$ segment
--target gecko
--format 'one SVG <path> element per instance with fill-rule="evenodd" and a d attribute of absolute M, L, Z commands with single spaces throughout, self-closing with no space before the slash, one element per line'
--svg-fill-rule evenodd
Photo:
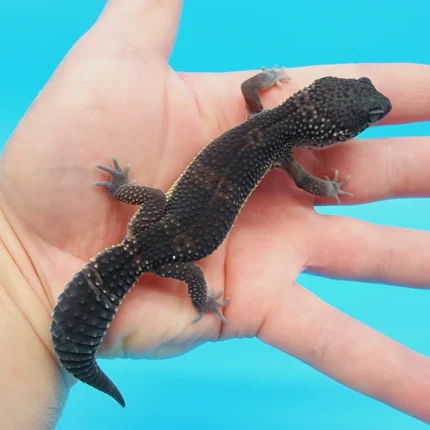
<path fill-rule="evenodd" d="M 226 324 L 226 319 L 221 311 L 229 302 L 229 298 L 222 300 L 223 291 L 216 292 L 209 290 L 202 269 L 195 262 L 213 253 L 226 238 L 246 201 L 267 173 L 273 169 L 283 169 L 291 178 L 297 187 L 313 195 L 332 198 L 339 202 L 339 195 L 353 195 L 341 189 L 350 176 L 339 182 L 337 169 L 333 178 L 320 179 L 305 171 L 293 157 L 293 147 L 322 149 L 351 139 L 386 116 L 393 109 L 390 100 L 377 90 L 369 78 L 342 78 L 329 76 L 317 79 L 310 85 L 300 90 L 272 109 L 264 109 L 260 93 L 290 79 L 285 69 L 276 67 L 270 69 L 266 68 L 242 82 L 241 89 L 248 114 L 245 121 L 220 135 L 201 150 L 166 193 L 159 189 L 139 185 L 129 178 L 130 164 L 123 169 L 113 157 L 113 168 L 102 165 L 96 166 L 111 176 L 109 181 L 94 182 L 96 186 L 106 188 L 112 197 L 124 203 L 140 206 L 130 220 L 123 242 L 99 253 L 77 272 L 58 297 L 52 313 L 51 333 L 54 350 L 62 366 L 77 379 L 109 395 L 125 408 L 125 401 L 118 388 L 101 369 L 96 361 L 96 353 L 126 294 L 145 272 L 182 281 L 188 286 L 188 294 L 197 312 L 194 324 L 206 313 L 214 313 Z"/>

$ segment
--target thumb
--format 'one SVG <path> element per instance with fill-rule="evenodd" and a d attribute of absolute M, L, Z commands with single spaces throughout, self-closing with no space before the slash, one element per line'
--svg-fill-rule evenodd
<path fill-rule="evenodd" d="M 174 43 L 179 23 L 182 6 L 182 0 L 109 0 L 96 25 L 99 31 L 103 29 L 109 34 L 109 38 L 114 37 L 118 39 L 127 49 L 131 49 L 142 52 L 145 56 L 149 54 L 160 56 L 167 60 L 171 53 Z"/>

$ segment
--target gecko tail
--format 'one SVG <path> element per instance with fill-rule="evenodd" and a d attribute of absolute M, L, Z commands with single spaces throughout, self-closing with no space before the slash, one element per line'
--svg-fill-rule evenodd
<path fill-rule="evenodd" d="M 85 383 L 110 396 L 115 400 L 123 407 L 125 407 L 125 400 L 117 387 L 105 373 L 101 369 L 95 360 L 95 354 L 86 354 L 72 353 L 62 350 L 65 349 L 70 349 L 66 344 L 55 338 L 55 351 L 63 367 L 76 378 Z M 55 322 L 52 331 L 56 332 Z M 53 333 L 53 338 L 56 336 Z"/>
<path fill-rule="evenodd" d="M 52 314 L 53 319 L 50 328 L 54 350 L 62 366 L 70 373 L 79 380 L 109 395 L 125 408 L 125 401 L 118 389 L 99 367 L 96 361 L 96 353 L 110 325 L 113 320 L 124 297 L 145 270 L 133 258 L 125 249 L 123 245 L 118 245 L 99 254 L 83 267 L 81 271 L 75 274 L 58 298 Z"/>

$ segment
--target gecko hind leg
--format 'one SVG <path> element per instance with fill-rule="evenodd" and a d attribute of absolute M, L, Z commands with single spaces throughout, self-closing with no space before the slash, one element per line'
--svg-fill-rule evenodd
<path fill-rule="evenodd" d="M 217 301 L 223 294 L 222 290 L 215 294 L 213 289 L 207 293 L 207 286 L 202 269 L 197 264 L 190 262 L 179 262 L 175 263 L 165 263 L 151 271 L 161 277 L 176 279 L 185 282 L 188 286 L 188 293 L 194 306 L 200 314 L 196 318 L 192 320 L 193 324 L 199 321 L 205 313 L 215 313 L 224 323 L 228 322 L 219 309 L 226 306 L 229 303 L 230 297 L 223 301 Z"/>
<path fill-rule="evenodd" d="M 272 88 L 273 86 L 282 87 L 282 80 L 292 80 L 287 74 L 284 67 L 278 68 L 276 65 L 274 68 L 270 69 L 263 67 L 261 72 L 244 81 L 241 86 L 242 93 L 245 100 L 248 112 L 248 118 L 249 118 L 263 111 L 264 109 L 259 93 L 264 90 Z"/>

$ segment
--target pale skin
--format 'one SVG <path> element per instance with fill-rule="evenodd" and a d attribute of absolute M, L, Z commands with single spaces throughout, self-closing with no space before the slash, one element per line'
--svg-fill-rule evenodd
<path fill-rule="evenodd" d="M 178 0 L 111 0 L 93 28 L 77 43 L 20 124 L 4 150 L 0 163 L 0 316 L 1 353 L 0 400 L 8 414 L 2 428 L 25 429 L 45 428 L 56 423 L 73 382 L 60 368 L 53 353 L 49 329 L 52 308 L 65 283 L 93 254 L 122 240 L 128 220 L 136 208 L 112 200 L 104 190 L 93 186 L 92 182 L 108 179 L 94 165 L 109 164 L 113 155 L 123 164 L 132 163 L 130 174 L 138 183 L 167 190 L 195 154 L 218 134 L 244 121 L 247 115 L 239 84 L 256 71 L 230 74 L 177 74 L 167 64 L 176 33 L 182 3 Z M 201 262 L 210 288 L 232 298 L 224 312 L 229 322 L 226 326 L 214 315 L 205 315 L 195 326 L 190 323 L 196 315 L 183 284 L 146 274 L 125 300 L 100 349 L 104 356 L 168 357 L 181 354 L 206 341 L 246 336 L 255 337 L 305 362 L 343 384 L 430 423 L 430 360 L 412 351 L 333 308 L 295 282 L 298 275 L 305 270 L 329 277 L 373 281 L 424 289 L 429 285 L 430 233 L 373 225 L 349 218 L 320 216 L 314 211 L 313 204 L 336 204 L 326 199 L 317 199 L 296 188 L 285 174 L 277 170 L 268 175 L 246 205 L 227 240 L 213 255 Z M 355 196 L 341 196 L 341 204 L 358 204 L 396 197 L 429 196 L 428 163 L 430 156 L 430 138 L 399 138 L 349 143 L 319 152 L 298 151 L 300 163 L 316 176 L 332 175 L 336 169 L 352 178 L 344 187 Z M 430 120 L 430 68 L 418 65 L 352 65 L 287 69 L 293 80 L 262 95 L 265 107 L 272 107 L 319 76 L 332 75 L 350 77 L 369 76 L 379 90 L 390 98 L 394 107 L 385 124 Z"/>

